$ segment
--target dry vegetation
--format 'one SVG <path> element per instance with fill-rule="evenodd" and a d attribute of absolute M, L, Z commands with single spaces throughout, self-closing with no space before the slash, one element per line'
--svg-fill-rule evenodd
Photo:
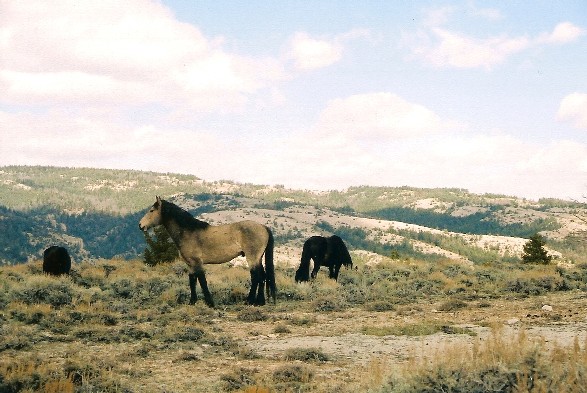
<path fill-rule="evenodd" d="M 508 263 L 467 266 L 450 261 L 435 263 L 412 260 L 401 260 L 369 267 L 355 254 L 358 271 L 342 270 L 338 283 L 328 279 L 323 271 L 312 284 L 294 284 L 292 268 L 277 268 L 278 303 L 258 308 L 243 305 L 249 283 L 249 273 L 244 267 L 215 266 L 208 268 L 208 282 L 218 307 L 209 310 L 201 300 L 194 306 L 187 305 L 189 294 L 186 271 L 181 261 L 151 268 L 138 261 L 109 260 L 76 265 L 70 277 L 53 278 L 42 275 L 39 262 L 0 269 L 0 392 L 208 392 L 229 391 L 252 392 L 486 392 L 584 392 L 587 385 L 587 265 L 564 269 L 554 266 L 530 266 Z"/>

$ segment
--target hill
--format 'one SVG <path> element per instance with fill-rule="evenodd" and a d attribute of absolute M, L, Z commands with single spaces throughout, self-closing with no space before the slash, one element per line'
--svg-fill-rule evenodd
<path fill-rule="evenodd" d="M 343 191 L 336 190 L 323 192 L 287 189 L 282 186 L 243 184 L 230 181 L 208 182 L 191 175 L 120 170 L 77 168 L 11 166 L 0 168 L 0 228 L 2 232 L 0 261 L 4 264 L 20 263 L 38 258 L 49 244 L 64 244 L 70 249 L 75 261 L 117 258 L 131 259 L 140 257 L 146 243 L 136 224 L 147 207 L 154 202 L 155 195 L 161 195 L 211 223 L 229 222 L 245 218 L 261 221 L 273 228 L 277 243 L 277 263 L 293 264 L 298 262 L 301 243 L 310 235 L 336 233 L 343 237 L 357 256 L 377 261 L 383 258 L 403 258 L 452 259 L 470 263 L 517 259 L 527 238 L 537 232 L 546 236 L 551 251 L 560 261 L 583 262 L 585 253 L 582 237 L 587 225 L 582 218 L 587 216 L 584 204 L 550 199 L 535 201 L 501 195 L 477 195 L 461 189 L 425 189 L 409 187 L 353 187 Z"/>

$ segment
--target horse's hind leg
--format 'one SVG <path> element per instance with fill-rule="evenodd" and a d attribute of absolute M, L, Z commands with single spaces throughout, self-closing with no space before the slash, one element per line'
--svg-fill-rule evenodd
<path fill-rule="evenodd" d="M 202 270 L 197 273 L 197 277 L 200 283 L 205 300 L 206 304 L 210 307 L 214 307 L 214 302 L 210 292 L 208 288 L 204 270 Z"/>
<path fill-rule="evenodd" d="M 251 279 L 251 286 L 249 294 L 247 298 L 247 303 L 255 305 L 264 305 L 265 303 L 264 287 L 265 273 L 263 267 L 261 263 L 257 264 L 257 265 L 250 269 Z"/>

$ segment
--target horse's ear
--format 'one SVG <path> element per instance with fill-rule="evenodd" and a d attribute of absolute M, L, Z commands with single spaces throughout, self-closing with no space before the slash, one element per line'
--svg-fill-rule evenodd
<path fill-rule="evenodd" d="M 160 196 L 156 196 L 156 201 L 155 205 L 158 209 L 159 206 L 161 206 L 161 198 Z"/>

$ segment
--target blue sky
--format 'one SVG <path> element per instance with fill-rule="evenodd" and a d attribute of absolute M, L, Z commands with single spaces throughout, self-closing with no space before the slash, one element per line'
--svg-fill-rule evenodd
<path fill-rule="evenodd" d="M 0 165 L 51 165 L 150 170 L 193 174 L 209 181 L 222 179 L 316 190 L 343 189 L 353 185 L 439 187 L 459 187 L 482 193 L 503 193 L 531 198 L 550 197 L 581 199 L 587 192 L 587 5 L 584 1 L 483 2 L 479 1 L 413 2 L 387 1 L 128 1 L 0 2 Z"/>

